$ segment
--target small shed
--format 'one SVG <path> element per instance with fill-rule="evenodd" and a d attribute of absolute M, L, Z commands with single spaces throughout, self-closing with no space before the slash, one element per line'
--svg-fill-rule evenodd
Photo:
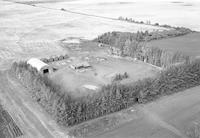
<path fill-rule="evenodd" d="M 83 69 L 90 68 L 92 66 L 87 62 L 78 62 L 80 63 L 75 63 L 70 65 L 71 68 L 74 69 Z"/>
<path fill-rule="evenodd" d="M 32 58 L 28 60 L 27 63 L 28 64 L 32 66 L 32 67 L 37 69 L 37 71 L 43 74 L 51 73 L 53 71 L 52 67 L 45 63 L 39 59 L 35 58 Z"/>

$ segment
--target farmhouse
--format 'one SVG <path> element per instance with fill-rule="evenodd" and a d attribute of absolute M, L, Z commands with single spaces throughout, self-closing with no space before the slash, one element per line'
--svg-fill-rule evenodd
<path fill-rule="evenodd" d="M 87 62 L 81 62 L 79 63 L 75 63 L 69 66 L 71 67 L 71 68 L 76 70 L 77 69 L 83 69 L 90 68 L 92 66 Z"/>
<path fill-rule="evenodd" d="M 37 71 L 43 74 L 50 73 L 53 71 L 52 67 L 40 60 L 36 58 L 32 58 L 28 60 L 27 63 L 28 64 L 37 69 Z"/>

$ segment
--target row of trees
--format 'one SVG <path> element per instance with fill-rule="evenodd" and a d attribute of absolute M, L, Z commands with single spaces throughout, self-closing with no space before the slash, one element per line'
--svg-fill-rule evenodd
<path fill-rule="evenodd" d="M 92 119 L 124 109 L 136 103 L 143 103 L 154 100 L 159 97 L 163 95 L 168 95 L 176 92 L 181 91 L 194 86 L 200 85 L 200 60 L 196 60 L 188 63 L 186 63 L 176 66 L 169 67 L 155 78 L 149 78 L 135 82 L 131 84 L 127 85 L 123 85 L 119 83 L 115 83 L 104 86 L 100 89 L 98 93 L 79 98 L 72 97 L 69 93 L 53 83 L 49 78 L 40 74 L 33 68 L 26 64 L 26 62 L 14 63 L 11 68 L 11 73 L 15 76 L 20 79 L 23 84 L 32 90 L 30 91 L 33 98 L 44 107 L 44 109 L 52 115 L 58 123 L 67 126 L 72 126 L 81 122 Z"/>
<path fill-rule="evenodd" d="M 118 16 L 118 20 L 124 21 L 132 23 L 143 24 L 149 25 L 162 27 L 166 28 L 180 30 L 178 29 L 183 29 L 188 31 L 190 32 L 192 31 L 188 28 L 182 27 L 177 27 L 165 24 L 161 25 L 163 24 L 155 23 L 151 23 L 151 21 L 149 20 L 145 21 L 147 22 L 143 21 L 139 21 L 135 20 L 132 18 L 124 17 L 120 16 L 119 18 Z"/>
<path fill-rule="evenodd" d="M 156 23 L 152 24 L 150 20 L 145 21 L 147 22 L 141 21 L 137 21 L 132 18 L 124 17 L 120 16 L 119 18 L 118 16 L 118 20 L 124 21 L 132 23 L 143 24 L 155 26 L 158 26 L 168 28 L 173 28 L 169 25 L 159 25 L 159 23 Z"/>
<path fill-rule="evenodd" d="M 117 31 L 112 32 L 108 32 L 101 35 L 97 37 L 97 38 L 93 40 L 100 43 L 108 44 L 109 45 L 118 46 L 120 41 L 123 45 L 127 40 L 134 41 L 132 40 L 140 42 L 156 40 L 168 38 L 180 36 L 185 35 L 192 32 L 190 29 L 182 27 L 177 27 L 174 29 L 159 31 L 147 32 L 149 31 L 142 32 L 144 31 L 138 31 L 137 33 L 123 32 L 115 32 Z"/>
<path fill-rule="evenodd" d="M 175 52 L 161 49 L 157 47 L 147 47 L 146 45 L 146 41 L 142 41 L 147 38 L 144 37 L 149 35 L 149 32 L 147 31 L 145 32 L 132 33 L 114 32 L 110 33 L 106 33 L 94 40 L 95 41 L 102 43 L 108 44 L 114 47 L 117 47 L 121 52 L 121 56 L 129 56 L 157 66 L 162 67 L 167 67 L 171 65 L 176 63 L 187 62 L 190 60 L 190 57 L 179 52 Z"/>

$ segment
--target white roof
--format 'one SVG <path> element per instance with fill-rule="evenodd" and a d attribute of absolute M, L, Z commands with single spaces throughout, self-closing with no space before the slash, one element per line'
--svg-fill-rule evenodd
<path fill-rule="evenodd" d="M 83 85 L 83 87 L 91 90 L 97 90 L 99 88 L 97 86 L 93 85 Z"/>
<path fill-rule="evenodd" d="M 28 60 L 27 63 L 28 64 L 29 64 L 33 67 L 37 69 L 39 72 L 43 67 L 48 66 L 49 66 L 49 65 L 40 60 L 36 58 L 32 58 Z"/>

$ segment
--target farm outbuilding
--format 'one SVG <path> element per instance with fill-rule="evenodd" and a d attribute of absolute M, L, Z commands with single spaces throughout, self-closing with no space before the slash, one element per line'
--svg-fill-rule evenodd
<path fill-rule="evenodd" d="M 83 69 L 90 68 L 92 66 L 87 62 L 81 62 L 79 63 L 75 63 L 69 66 L 73 69 Z"/>
<path fill-rule="evenodd" d="M 27 63 L 28 64 L 32 66 L 32 67 L 37 69 L 37 71 L 43 74 L 50 73 L 53 71 L 52 67 L 45 63 L 39 59 L 35 58 L 32 58 L 28 60 Z"/>

